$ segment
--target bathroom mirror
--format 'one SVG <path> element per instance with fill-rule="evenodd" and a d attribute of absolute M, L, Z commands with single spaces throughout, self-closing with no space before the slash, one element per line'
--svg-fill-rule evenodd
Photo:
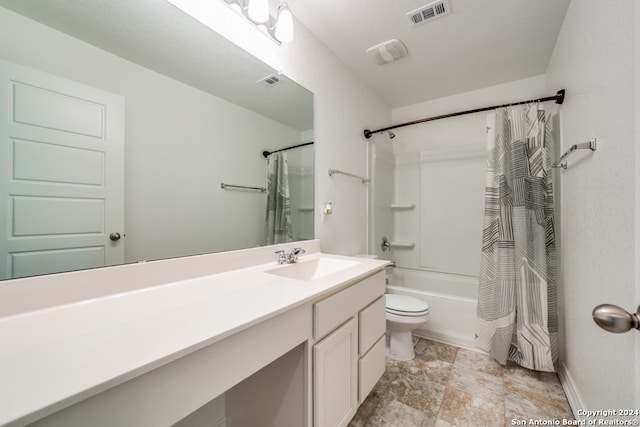
<path fill-rule="evenodd" d="M 266 244 L 265 223 L 267 195 L 259 189 L 267 187 L 267 160 L 262 154 L 313 141 L 313 94 L 286 76 L 279 73 L 165 1 L 152 0 L 120 1 L 82 0 L 0 0 L 0 59 L 122 97 L 124 104 L 124 160 L 123 229 L 88 230 L 103 240 L 105 248 L 120 246 L 123 263 L 153 260 L 253 247 Z M 283 151 L 287 154 L 293 241 L 313 238 L 314 144 Z M 73 256 L 74 247 L 29 250 L 38 261 L 35 267 L 19 268 L 20 258 L 7 250 L 4 242 L 0 278 L 5 279 L 102 266 L 95 259 L 106 259 L 99 252 L 84 265 L 74 265 L 81 257 Z M 13 197 L 4 195 L 0 205 L 0 221 L 6 230 L 21 219 Z M 50 221 L 55 214 L 44 209 L 33 222 L 41 225 Z M 9 231 L 4 234 L 5 240 L 29 241 L 33 236 L 28 233 L 16 237 Z M 121 239 L 108 241 L 111 233 L 120 233 Z M 47 237 L 66 232 L 63 226 L 60 233 L 51 231 Z M 54 265 L 57 258 L 63 259 L 62 265 Z"/>

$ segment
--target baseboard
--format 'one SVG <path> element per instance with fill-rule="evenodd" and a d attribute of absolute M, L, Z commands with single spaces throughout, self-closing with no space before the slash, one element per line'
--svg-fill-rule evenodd
<path fill-rule="evenodd" d="M 558 368 L 558 373 L 559 379 L 568 401 L 575 418 L 578 419 L 582 419 L 585 417 L 580 417 L 577 415 L 578 411 L 585 408 L 584 402 L 582 400 L 575 386 L 575 383 L 572 378 L 569 372 L 566 368 L 562 362 Z"/>
<path fill-rule="evenodd" d="M 227 422 L 226 417 L 223 417 L 219 419 L 212 424 L 212 427 L 225 427 L 227 426 Z"/>
<path fill-rule="evenodd" d="M 454 336 L 436 333 L 432 331 L 427 331 L 423 329 L 417 329 L 419 330 L 413 331 L 413 335 L 418 337 L 427 339 L 459 347 L 478 352 L 484 352 L 476 347 L 472 340 L 463 339 Z"/>

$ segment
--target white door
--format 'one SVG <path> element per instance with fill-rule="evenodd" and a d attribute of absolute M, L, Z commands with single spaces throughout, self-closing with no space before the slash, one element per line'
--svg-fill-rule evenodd
<path fill-rule="evenodd" d="M 124 240 L 124 216 L 124 98 L 23 66 L 0 60 L 0 198 L 0 279 L 6 279 L 118 264 L 124 262 Z"/>

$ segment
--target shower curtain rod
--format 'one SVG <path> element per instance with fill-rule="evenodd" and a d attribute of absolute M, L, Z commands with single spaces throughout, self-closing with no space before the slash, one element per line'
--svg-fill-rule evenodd
<path fill-rule="evenodd" d="M 287 147 L 269 152 L 270 151 L 263 151 L 263 155 L 266 159 L 270 154 L 274 153 L 291 149 L 300 147 L 314 144 L 314 140 L 310 142 L 304 143 Z"/>
<path fill-rule="evenodd" d="M 363 130 L 365 138 L 369 139 L 373 134 L 392 130 L 397 128 L 436 120 L 474 113 L 523 104 L 529 103 L 540 102 L 555 101 L 556 104 L 562 104 L 565 96 L 565 89 L 561 89 L 553 96 L 530 100 L 500 105 L 485 107 L 469 110 L 453 113 L 436 116 L 413 121 L 384 128 L 372 131 L 368 129 Z"/>

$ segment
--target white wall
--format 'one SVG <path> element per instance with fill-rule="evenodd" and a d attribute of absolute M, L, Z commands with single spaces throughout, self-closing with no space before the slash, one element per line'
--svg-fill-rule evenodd
<path fill-rule="evenodd" d="M 569 168 L 562 173 L 562 206 L 561 257 L 564 267 L 562 290 L 565 337 L 563 364 L 570 384 L 569 397 L 582 408 L 591 409 L 635 407 L 634 393 L 640 372 L 635 372 L 634 357 L 638 340 L 637 333 L 611 334 L 597 328 L 591 318 L 591 310 L 600 303 L 614 303 L 634 312 L 636 306 L 636 236 L 639 230 L 634 225 L 634 212 L 637 190 L 635 181 L 638 134 L 636 122 L 638 114 L 637 73 L 638 40 L 634 41 L 639 23 L 637 1 L 573 1 L 570 5 L 547 72 L 547 86 L 549 90 L 567 86 L 567 98 L 561 110 L 562 142 L 563 151 L 576 144 L 598 137 L 597 152 L 578 153 L 570 159 Z"/>
<path fill-rule="evenodd" d="M 207 5 L 212 11 L 205 20 L 219 33 L 313 92 L 315 96 L 315 202 L 316 214 L 315 223 L 316 237 L 321 240 L 322 251 L 348 255 L 366 252 L 369 184 L 362 184 L 359 180 L 341 175 L 328 176 L 328 169 L 338 169 L 361 176 L 368 176 L 367 163 L 368 143 L 363 134 L 363 129 L 384 127 L 390 123 L 390 109 L 339 60 L 302 25 L 295 20 L 295 40 L 291 43 L 279 46 L 251 26 L 246 20 L 217 0 Z M 333 201 L 334 213 L 322 222 L 321 208 L 326 200 Z M 202 5 L 196 0 L 178 0 L 183 7 L 199 9 Z"/>
<path fill-rule="evenodd" d="M 640 230 L 640 150 L 636 149 L 635 152 L 635 230 Z M 636 335 L 635 356 L 635 403 L 636 408 L 640 408 L 640 336 Z M 635 68 L 636 76 L 640 68 L 640 24 L 640 7 L 636 6 L 634 15 L 635 25 Z M 635 301 L 640 301 L 640 249 L 640 233 L 635 232 L 635 274 L 636 292 Z M 634 80 L 635 90 L 635 140 L 640 142 L 640 118 L 637 113 L 640 111 L 640 84 L 637 79 Z"/>
<path fill-rule="evenodd" d="M 394 197 L 395 179 L 394 181 L 395 160 L 391 145 L 386 137 L 373 136 L 371 141 L 370 160 L 370 169 L 369 173 L 372 178 L 371 186 L 370 213 L 370 235 L 368 253 L 377 255 L 383 259 L 394 260 L 394 254 L 390 251 L 383 251 L 381 245 L 382 237 L 393 238 L 393 214 L 389 206 L 395 201 Z"/>
<path fill-rule="evenodd" d="M 265 194 L 221 190 L 220 182 L 264 187 L 266 171 L 262 150 L 279 148 L 282 141 L 300 141 L 300 132 L 211 95 L 144 68 L 9 11 L 0 7 L 0 26 L 7 37 L 0 37 L 0 57 L 18 63 L 125 96 L 125 180 L 127 189 L 125 203 L 126 262 L 257 246 L 265 243 L 264 228 Z"/>
<path fill-rule="evenodd" d="M 289 187 L 291 199 L 291 218 L 294 240 L 308 240 L 314 238 L 314 226 L 313 221 L 315 217 L 313 210 L 314 202 L 313 198 L 314 194 L 314 171 L 313 164 L 314 150 L 313 146 L 307 146 L 292 150 L 287 152 L 287 160 L 289 176 Z M 313 136 L 303 140 L 309 141 L 313 140 Z"/>

